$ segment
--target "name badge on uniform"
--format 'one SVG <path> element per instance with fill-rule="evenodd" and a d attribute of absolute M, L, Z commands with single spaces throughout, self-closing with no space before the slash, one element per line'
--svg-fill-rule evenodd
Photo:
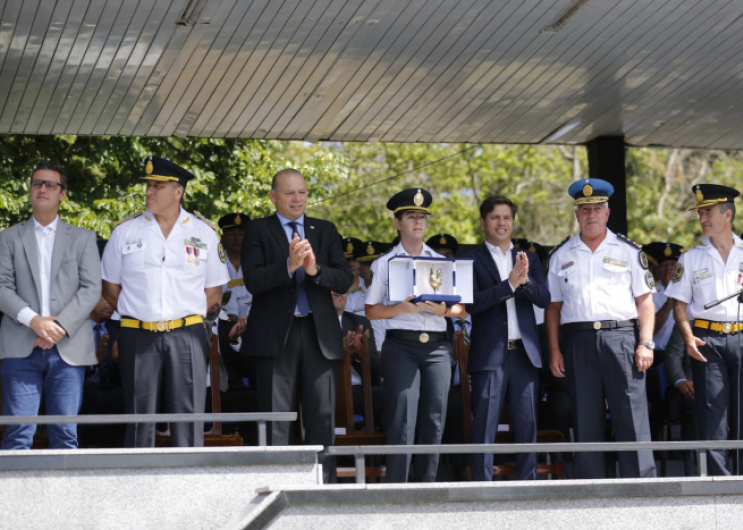
<path fill-rule="evenodd" d="M 573 272 L 575 263 L 573 260 L 562 265 L 561 266 L 558 272 L 558 277 L 564 277 L 564 280 L 567 284 L 568 280 L 567 276 Z"/>
<path fill-rule="evenodd" d="M 705 280 L 713 277 L 713 273 L 707 268 L 699 269 L 700 270 L 693 271 L 692 281 L 694 285 L 699 285 Z"/>
<path fill-rule="evenodd" d="M 611 272 L 623 272 L 627 271 L 627 264 L 626 260 L 622 260 L 610 257 L 604 257 L 603 262 L 603 268 Z"/>
<path fill-rule="evenodd" d="M 127 240 L 124 244 L 122 248 L 122 254 L 124 255 L 129 254 L 135 252 L 139 252 L 143 251 L 144 247 L 143 243 L 141 238 L 139 239 Z"/>

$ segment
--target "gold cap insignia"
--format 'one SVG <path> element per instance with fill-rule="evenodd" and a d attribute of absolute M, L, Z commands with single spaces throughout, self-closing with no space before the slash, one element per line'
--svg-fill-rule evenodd
<path fill-rule="evenodd" d="M 672 250 L 670 246 L 667 246 L 664 250 L 664 256 L 669 257 L 671 257 L 672 253 Z"/>
<path fill-rule="evenodd" d="M 424 197 L 420 190 L 420 188 L 414 197 L 414 204 L 417 206 L 421 206 L 424 202 Z"/>
<path fill-rule="evenodd" d="M 536 253 L 536 247 L 532 245 L 533 246 L 530 246 L 528 250 L 533 253 Z"/>
<path fill-rule="evenodd" d="M 442 235 L 440 238 L 439 242 L 442 246 L 443 245 L 447 244 L 447 240 L 445 236 Z"/>
<path fill-rule="evenodd" d="M 148 160 L 146 163 L 145 169 L 146 175 L 151 175 L 154 169 L 153 165 L 151 160 Z"/>
<path fill-rule="evenodd" d="M 367 248 L 366 249 L 366 254 L 369 255 L 373 255 L 374 253 L 374 248 L 372 244 L 368 244 Z"/>
<path fill-rule="evenodd" d="M 695 193 L 695 195 L 697 202 L 703 202 L 704 200 L 704 196 L 698 186 Z"/>
<path fill-rule="evenodd" d="M 347 253 L 353 253 L 354 248 L 352 243 L 350 241 L 347 245 L 346 250 Z"/>
<path fill-rule="evenodd" d="M 585 184 L 582 190 L 584 197 L 588 197 L 592 196 L 593 192 L 593 187 L 589 184 Z"/>
<path fill-rule="evenodd" d="M 242 221 L 241 216 L 238 214 L 236 214 L 235 221 L 235 225 L 237 226 L 241 225 Z"/>

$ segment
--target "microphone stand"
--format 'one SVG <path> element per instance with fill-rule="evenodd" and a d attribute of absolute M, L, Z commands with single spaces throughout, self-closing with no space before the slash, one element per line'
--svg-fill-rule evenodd
<path fill-rule="evenodd" d="M 740 441 L 741 421 L 740 422 L 741 412 L 741 337 L 743 330 L 737 332 L 738 337 L 737 352 L 737 360 L 738 364 L 737 371 L 737 401 L 736 434 L 736 441 Z M 714 301 L 704 305 L 705 310 L 712 308 L 733 298 L 737 297 L 738 305 L 738 311 L 737 322 L 740 322 L 741 307 L 743 304 L 743 290 L 739 290 Z M 736 475 L 740 475 L 740 450 L 736 449 L 735 461 L 736 471 Z"/>

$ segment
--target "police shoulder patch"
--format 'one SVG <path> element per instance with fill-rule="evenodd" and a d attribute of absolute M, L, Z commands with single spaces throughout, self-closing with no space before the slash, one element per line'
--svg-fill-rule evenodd
<path fill-rule="evenodd" d="M 131 220 L 140 216 L 145 212 L 141 211 L 118 221 L 118 222 L 115 223 L 115 227 L 127 221 Z"/>
<path fill-rule="evenodd" d="M 214 230 L 218 232 L 218 227 L 215 225 L 201 214 L 197 211 L 192 212 L 202 221 Z"/>
<path fill-rule="evenodd" d="M 646 271 L 645 278 L 647 286 L 652 290 L 653 289 L 655 285 L 655 281 L 653 276 L 651 272 L 650 271 Z"/>
<path fill-rule="evenodd" d="M 674 283 L 678 283 L 682 278 L 684 270 L 684 269 L 683 265 L 679 262 L 677 262 L 674 267 L 673 273 L 672 276 L 672 280 Z"/>
<path fill-rule="evenodd" d="M 552 248 L 549 253 L 549 257 L 550 256 L 557 250 L 567 242 L 571 237 L 569 234 L 561 243 L 560 243 Z"/>
<path fill-rule="evenodd" d="M 700 245 L 701 244 L 701 240 L 697 241 L 696 241 L 689 245 L 681 249 L 681 252 L 682 254 Z M 682 269 L 683 271 L 683 266 Z"/>
<path fill-rule="evenodd" d="M 218 246 L 218 251 L 219 257 L 222 263 L 226 263 L 226 256 L 223 245 L 220 243 Z"/>
<path fill-rule="evenodd" d="M 642 267 L 642 268 L 647 270 L 649 268 L 649 264 L 647 255 L 644 251 L 640 251 L 638 255 L 639 255 L 639 261 Z"/>

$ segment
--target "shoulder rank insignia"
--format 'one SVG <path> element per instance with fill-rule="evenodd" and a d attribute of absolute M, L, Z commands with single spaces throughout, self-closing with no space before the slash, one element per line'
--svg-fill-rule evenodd
<path fill-rule="evenodd" d="M 120 220 L 116 222 L 114 226 L 117 226 L 125 222 L 140 216 L 145 212 L 142 211 Z"/>
<path fill-rule="evenodd" d="M 638 249 L 641 249 L 642 247 L 641 245 L 635 242 L 623 234 L 617 233 L 617 237 L 621 240 Z"/>
<path fill-rule="evenodd" d="M 700 245 L 701 244 L 701 240 L 697 241 L 696 241 L 689 245 L 681 249 L 681 252 L 682 254 Z M 683 268 L 682 266 L 682 270 L 683 272 Z"/>
<path fill-rule="evenodd" d="M 218 232 L 218 230 L 217 226 L 207 219 L 200 213 L 197 211 L 192 212 L 202 221 L 214 230 Z"/>
<path fill-rule="evenodd" d="M 552 248 L 549 253 L 549 257 L 550 256 L 557 250 L 567 242 L 571 237 L 569 234 L 561 243 L 560 243 Z"/>
<path fill-rule="evenodd" d="M 674 283 L 678 283 L 682 278 L 684 270 L 684 269 L 683 265 L 679 262 L 677 262 L 674 267 L 674 269 L 672 275 L 672 280 Z"/>
<path fill-rule="evenodd" d="M 220 259 L 222 263 L 226 263 L 226 255 L 222 244 L 220 243 L 219 242 L 218 249 L 218 254 Z"/>

